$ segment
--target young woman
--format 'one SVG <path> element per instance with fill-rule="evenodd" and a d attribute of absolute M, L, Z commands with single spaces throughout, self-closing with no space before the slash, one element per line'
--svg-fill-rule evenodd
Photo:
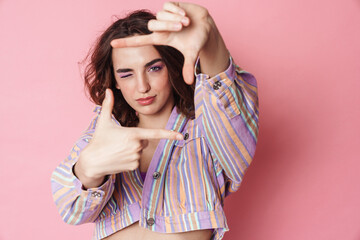
<path fill-rule="evenodd" d="M 254 155 L 258 131 L 258 106 L 256 82 L 253 76 L 235 65 L 213 20 L 206 9 L 192 3 L 168 3 L 155 16 L 146 11 L 136 11 L 112 24 L 100 37 L 93 51 L 85 75 L 85 83 L 94 102 L 98 105 L 95 109 L 96 117 L 74 146 L 69 156 L 54 171 L 52 177 L 52 188 L 54 200 L 64 221 L 70 224 L 96 223 L 94 239 L 163 239 L 167 240 L 194 239 L 200 240 L 221 239 L 228 228 L 222 204 L 226 195 L 237 190 Z"/>

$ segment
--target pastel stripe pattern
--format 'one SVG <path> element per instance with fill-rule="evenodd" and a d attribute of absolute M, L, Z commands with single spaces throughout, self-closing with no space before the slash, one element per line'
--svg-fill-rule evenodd
<path fill-rule="evenodd" d="M 61 216 L 66 223 L 75 225 L 90 222 L 95 222 L 95 228 L 94 239 L 101 239 L 114 233 L 136 222 L 141 226 L 150 230 L 163 233 L 173 233 L 204 229 L 214 229 L 213 239 L 218 240 L 222 238 L 228 227 L 223 209 L 224 200 L 227 195 L 239 189 L 245 173 L 254 157 L 258 133 L 258 100 L 256 80 L 251 74 L 240 69 L 230 58 L 230 64 L 227 70 L 211 78 L 204 74 L 196 74 L 196 84 L 194 100 L 195 104 L 195 119 L 188 119 L 174 108 L 168 121 L 166 129 L 177 131 L 189 137 L 180 141 L 160 140 L 149 167 L 144 182 L 138 170 L 111 175 L 101 187 L 84 190 L 81 183 L 73 173 L 72 169 L 82 150 L 91 140 L 101 108 L 97 106 L 94 110 L 97 114 L 83 134 L 75 144 L 69 155 L 54 171 L 51 178 L 53 198 Z M 152 177 L 156 171 L 158 177 Z M 196 69 L 200 69 L 198 63 Z"/>

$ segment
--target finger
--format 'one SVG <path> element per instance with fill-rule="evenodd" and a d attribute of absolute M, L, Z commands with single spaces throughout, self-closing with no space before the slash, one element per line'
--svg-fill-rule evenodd
<path fill-rule="evenodd" d="M 192 54 L 190 55 L 185 55 L 184 58 L 183 75 L 184 81 L 189 85 L 191 85 L 194 81 L 194 67 L 196 60 L 197 56 Z"/>
<path fill-rule="evenodd" d="M 112 92 L 111 89 L 106 89 L 105 93 L 105 97 L 103 101 L 100 115 L 99 122 L 104 122 L 102 121 L 110 120 L 111 122 L 112 117 L 112 113 L 114 102 L 114 97 Z"/>
<path fill-rule="evenodd" d="M 148 23 L 148 29 L 151 31 L 179 31 L 181 30 L 183 26 L 181 22 L 166 21 L 154 20 L 150 20 Z"/>
<path fill-rule="evenodd" d="M 159 11 L 158 13 L 157 11 L 156 19 L 160 21 L 166 21 L 177 22 L 181 22 L 183 26 L 188 26 L 190 22 L 190 19 L 188 17 L 177 14 L 172 13 L 165 11 Z"/>
<path fill-rule="evenodd" d="M 162 129 L 150 129 L 140 128 L 136 128 L 136 134 L 138 138 L 143 140 L 154 139 L 160 139 L 179 140 L 183 140 L 183 135 L 180 133 L 173 131 Z"/>
<path fill-rule="evenodd" d="M 179 14 L 183 16 L 187 15 L 186 14 L 186 13 L 179 5 L 179 3 L 175 2 L 165 2 L 163 6 L 163 9 L 167 11 Z"/>
<path fill-rule="evenodd" d="M 154 41 L 157 39 L 153 37 L 153 34 L 148 34 L 146 35 L 141 35 L 123 38 L 116 39 L 112 40 L 110 44 L 114 48 L 134 47 L 149 45 L 153 45 L 158 44 Z"/>

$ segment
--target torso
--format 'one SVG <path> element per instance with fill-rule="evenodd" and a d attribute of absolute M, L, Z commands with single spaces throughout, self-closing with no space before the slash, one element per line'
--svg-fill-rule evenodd
<path fill-rule="evenodd" d="M 211 229 L 199 230 L 187 232 L 165 234 L 167 233 L 159 233 L 148 230 L 139 226 L 138 222 L 133 224 L 107 237 L 103 240 L 160 240 L 158 239 L 165 240 L 210 240 L 213 230 Z"/>
<path fill-rule="evenodd" d="M 159 142 L 159 140 L 149 140 L 148 142 L 148 146 L 145 148 L 143 150 L 141 154 L 140 163 L 140 172 L 147 172 L 148 166 L 149 166 L 155 151 Z"/>
<path fill-rule="evenodd" d="M 154 232 L 139 226 L 138 222 L 137 222 L 103 239 L 104 240 L 130 240 L 134 239 L 139 240 L 192 240 L 210 240 L 210 239 L 214 230 L 210 229 L 199 230 L 179 233 L 168 233 L 170 234 Z M 140 161 L 140 172 L 146 172 L 149 166 L 155 151 L 160 140 L 149 140 L 148 146 L 142 151 Z"/>
<path fill-rule="evenodd" d="M 134 239 L 139 240 L 160 240 L 158 239 L 165 240 L 210 240 L 213 230 L 205 229 L 207 230 L 201 230 L 179 233 L 172 233 L 170 234 L 154 232 L 139 226 L 138 222 L 137 222 L 103 239 L 106 240 L 130 240 Z M 159 141 L 157 140 L 150 140 L 148 146 L 144 149 L 143 149 L 140 161 L 140 172 L 146 172 L 151 161 Z"/>

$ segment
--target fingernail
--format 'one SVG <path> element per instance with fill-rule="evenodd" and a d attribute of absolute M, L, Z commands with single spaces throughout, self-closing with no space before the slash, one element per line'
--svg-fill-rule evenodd
<path fill-rule="evenodd" d="M 175 23 L 173 26 L 174 31 L 175 30 L 177 30 L 181 29 L 182 25 L 181 23 Z"/>
<path fill-rule="evenodd" d="M 187 24 L 189 23 L 189 19 L 187 18 L 182 18 L 181 22 L 186 25 Z"/>
<path fill-rule="evenodd" d="M 186 14 L 185 11 L 181 10 L 179 10 L 178 13 L 183 16 L 187 15 Z"/>

